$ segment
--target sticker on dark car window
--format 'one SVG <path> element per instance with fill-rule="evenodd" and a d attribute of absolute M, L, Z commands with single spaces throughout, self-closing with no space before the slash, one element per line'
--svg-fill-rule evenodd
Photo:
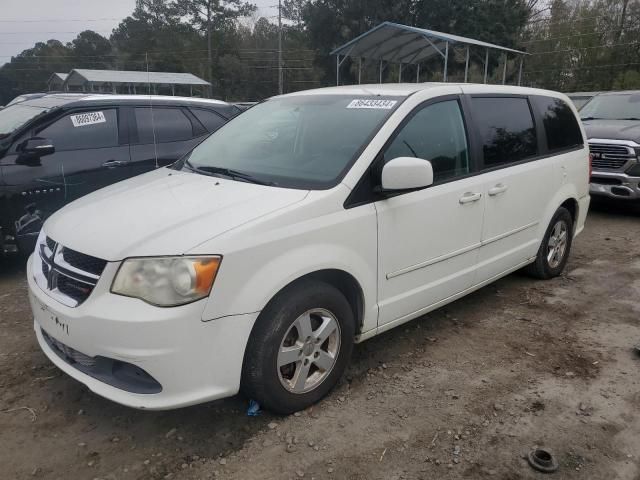
<path fill-rule="evenodd" d="M 74 127 L 80 127 L 100 123 L 105 123 L 106 121 L 105 114 L 101 111 L 96 112 L 90 112 L 73 115 L 70 116 L 70 118 Z"/>
<path fill-rule="evenodd" d="M 347 109 L 392 109 L 398 102 L 394 100 L 372 99 L 356 99 L 346 106 Z"/>

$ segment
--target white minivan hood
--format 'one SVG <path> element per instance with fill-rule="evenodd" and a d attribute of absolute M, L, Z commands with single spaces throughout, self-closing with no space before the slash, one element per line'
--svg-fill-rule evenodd
<path fill-rule="evenodd" d="M 118 261 L 130 256 L 181 255 L 202 243 L 238 226 L 304 199 L 309 191 L 264 186 L 163 168 L 116 184 L 93 193 L 71 203 L 51 216 L 44 225 L 46 235 L 65 246 L 80 252 L 110 261 Z M 209 252 L 215 254 L 224 252 Z"/>

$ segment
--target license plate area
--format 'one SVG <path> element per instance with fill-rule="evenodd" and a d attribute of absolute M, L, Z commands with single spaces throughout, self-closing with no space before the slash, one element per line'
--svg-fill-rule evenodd
<path fill-rule="evenodd" d="M 64 337 L 69 337 L 71 333 L 70 323 L 68 319 L 54 312 L 46 305 L 34 297 L 34 315 L 38 324 L 51 335 L 55 337 L 63 336 Z"/>

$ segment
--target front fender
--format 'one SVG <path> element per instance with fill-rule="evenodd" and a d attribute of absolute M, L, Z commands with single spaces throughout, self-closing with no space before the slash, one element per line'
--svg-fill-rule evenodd
<path fill-rule="evenodd" d="M 348 210 L 342 209 L 318 218 L 266 232 L 237 232 L 234 240 L 230 238 L 226 248 L 222 248 L 223 258 L 218 276 L 203 315 L 203 320 L 207 321 L 240 313 L 260 312 L 278 292 L 297 279 L 314 272 L 330 269 L 344 271 L 356 279 L 363 294 L 363 333 L 377 327 L 377 238 L 375 210 L 372 204 Z"/>

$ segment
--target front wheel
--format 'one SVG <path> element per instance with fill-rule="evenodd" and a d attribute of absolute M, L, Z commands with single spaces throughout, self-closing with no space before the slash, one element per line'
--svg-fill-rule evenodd
<path fill-rule="evenodd" d="M 573 234 L 573 220 L 571 215 L 566 208 L 560 207 L 554 215 L 548 227 L 537 254 L 535 261 L 526 267 L 526 272 L 535 277 L 542 279 L 549 279 L 560 275 L 564 268 L 567 262 L 572 244 Z"/>
<path fill-rule="evenodd" d="M 352 351 L 355 327 L 352 309 L 343 294 L 331 285 L 316 280 L 303 280 L 287 288 L 276 297 L 259 316 L 248 343 L 243 367 L 242 390 L 249 397 L 254 399 L 271 411 L 282 414 L 288 414 L 309 407 L 321 399 L 335 386 L 345 369 Z"/>

